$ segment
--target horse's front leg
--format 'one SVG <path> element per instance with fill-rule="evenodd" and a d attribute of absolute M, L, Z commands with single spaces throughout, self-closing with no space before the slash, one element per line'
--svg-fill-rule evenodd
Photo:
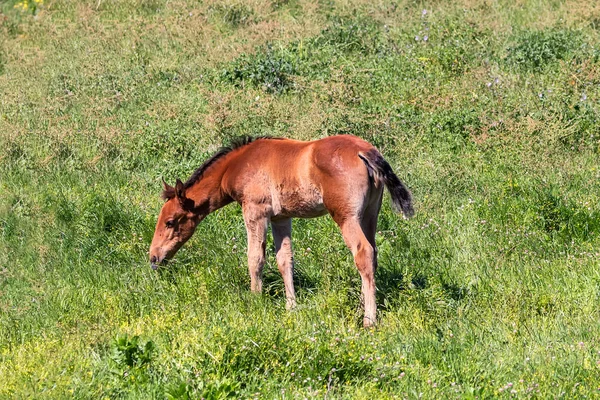
<path fill-rule="evenodd" d="M 277 263 L 284 282 L 286 295 L 286 309 L 290 310 L 296 307 L 296 300 L 293 279 L 293 260 L 291 240 L 291 218 L 277 221 L 271 221 L 273 235 L 275 247 Z"/>
<path fill-rule="evenodd" d="M 265 261 L 266 235 L 268 224 L 268 218 L 264 215 L 251 207 L 244 207 L 243 212 L 247 233 L 248 249 L 247 253 L 248 257 L 248 265 L 251 281 L 251 291 L 258 293 L 262 291 L 262 272 Z"/>

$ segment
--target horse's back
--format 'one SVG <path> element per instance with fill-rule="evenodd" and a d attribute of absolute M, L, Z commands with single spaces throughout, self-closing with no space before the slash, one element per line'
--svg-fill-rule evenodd
<path fill-rule="evenodd" d="M 290 139 L 261 139 L 249 144 L 235 160 L 239 167 L 233 166 L 237 174 L 249 173 L 254 174 L 260 171 L 266 172 L 273 177 L 276 181 L 306 179 L 320 172 L 332 175 L 340 175 L 357 168 L 366 171 L 363 167 L 363 163 L 357 155 L 361 152 L 365 152 L 375 148 L 371 144 L 355 136 L 349 135 L 338 135 L 312 141 L 301 141 Z"/>

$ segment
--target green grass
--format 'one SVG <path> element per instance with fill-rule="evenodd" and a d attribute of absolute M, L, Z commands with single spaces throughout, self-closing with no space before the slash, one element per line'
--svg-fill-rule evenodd
<path fill-rule="evenodd" d="M 576 398 L 599 396 L 600 382 L 600 12 L 591 2 L 448 2 L 241 1 L 211 2 L 151 0 L 87 1 L 48 0 L 24 10 L 15 0 L 0 3 L 0 320 L 0 398 L 218 399 L 223 398 Z M 242 134 L 283 136 L 306 140 L 348 132 L 374 142 L 414 193 L 417 215 L 409 222 L 392 213 L 387 197 L 379 221 L 378 328 L 361 329 L 360 280 L 335 224 L 328 217 L 293 222 L 298 310 L 286 313 L 283 285 L 270 247 L 263 296 L 250 295 L 245 256 L 245 231 L 239 206 L 231 205 L 208 217 L 166 271 L 152 272 L 146 258 L 160 204 L 161 179 L 185 178 L 224 142 Z"/>

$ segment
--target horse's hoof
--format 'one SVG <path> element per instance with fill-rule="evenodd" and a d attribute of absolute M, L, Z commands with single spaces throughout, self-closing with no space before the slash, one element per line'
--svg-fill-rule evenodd
<path fill-rule="evenodd" d="M 363 327 L 366 328 L 373 328 L 376 326 L 376 322 L 375 320 L 368 317 L 364 317 L 363 322 Z"/>
<path fill-rule="evenodd" d="M 286 310 L 290 311 L 294 310 L 297 306 L 297 304 L 295 300 L 293 299 L 287 299 L 286 302 Z"/>

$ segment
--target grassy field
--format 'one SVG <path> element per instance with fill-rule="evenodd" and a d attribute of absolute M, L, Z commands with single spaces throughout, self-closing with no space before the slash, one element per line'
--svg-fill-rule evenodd
<path fill-rule="evenodd" d="M 0 398 L 188 399 L 195 398 L 582 398 L 600 396 L 600 7 L 592 1 L 320 1 L 48 0 L 4 0 L 0 10 Z M 230 205 L 208 217 L 166 271 L 152 272 L 146 257 L 161 203 L 161 180 L 185 179 L 222 144 L 239 135 L 274 135 L 308 140 L 341 133 L 353 133 L 375 144 L 414 193 L 416 216 L 408 222 L 392 212 L 387 196 L 380 217 L 378 286 L 379 326 L 373 330 L 361 329 L 360 279 L 335 224 L 327 217 L 293 223 L 299 309 L 286 313 L 282 282 L 270 246 L 263 296 L 250 295 L 245 256 L 245 231 L 239 205 Z"/>

